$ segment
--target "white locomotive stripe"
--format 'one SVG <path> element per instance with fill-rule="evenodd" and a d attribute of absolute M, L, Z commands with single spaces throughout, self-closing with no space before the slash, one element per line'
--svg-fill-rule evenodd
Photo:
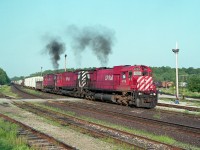
<path fill-rule="evenodd" d="M 139 89 L 141 91 L 143 91 L 143 89 L 145 85 L 144 83 Z"/>
<path fill-rule="evenodd" d="M 141 78 L 140 76 L 137 80 L 138 83 L 140 83 Z"/>
<path fill-rule="evenodd" d="M 86 76 L 82 76 L 82 80 L 85 80 L 86 78 Z"/>
<path fill-rule="evenodd" d="M 82 74 L 82 76 L 86 75 L 87 72 L 83 71 Z"/>
<path fill-rule="evenodd" d="M 140 83 L 139 90 L 143 90 L 143 89 L 145 85 L 145 80 L 143 79 Z"/>
<path fill-rule="evenodd" d="M 145 91 L 149 88 L 150 84 L 147 84 L 145 88 L 144 89 Z"/>
<path fill-rule="evenodd" d="M 141 84 L 138 84 L 138 88 L 140 91 L 144 91 L 148 89 L 150 85 L 149 84 L 152 79 L 152 77 L 145 76 L 144 78 L 143 76 L 143 80 L 139 83 Z M 145 80 L 146 80 L 146 81 L 145 82 Z"/>
<path fill-rule="evenodd" d="M 143 88 L 144 91 L 148 88 L 149 82 L 151 79 L 151 78 L 147 76 L 146 78 L 147 80 L 146 79 L 144 90 Z"/>
<path fill-rule="evenodd" d="M 144 83 L 145 82 L 140 82 L 139 84 L 138 82 L 137 88 L 140 88 Z"/>
<path fill-rule="evenodd" d="M 82 84 L 83 88 L 86 84 L 86 82 L 82 83 Z"/>
<path fill-rule="evenodd" d="M 148 82 L 146 82 L 146 86 L 144 90 L 147 90 L 150 86 L 152 83 L 152 78 L 151 76 L 148 80 Z"/>
<path fill-rule="evenodd" d="M 144 76 L 142 76 L 138 78 L 137 81 L 137 82 L 141 82 L 142 79 L 144 79 Z"/>
<path fill-rule="evenodd" d="M 152 79 L 152 77 L 148 77 L 148 80 L 146 81 L 147 85 Z"/>
<path fill-rule="evenodd" d="M 144 77 L 143 76 L 139 78 L 138 77 L 137 84 L 138 82 L 137 88 L 138 88 L 143 85 L 141 84 L 144 84 Z"/>

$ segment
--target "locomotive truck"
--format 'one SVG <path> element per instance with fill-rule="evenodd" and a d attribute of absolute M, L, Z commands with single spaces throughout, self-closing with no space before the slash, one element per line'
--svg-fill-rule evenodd
<path fill-rule="evenodd" d="M 53 74 L 48 74 L 43 77 L 43 81 L 42 85 L 43 91 L 48 92 L 54 93 L 61 94 L 74 97 L 85 98 L 91 100 L 97 100 L 125 105 L 148 108 L 153 108 L 156 106 L 158 99 L 158 95 L 155 84 L 154 84 L 152 76 L 152 71 L 150 67 L 143 65 L 136 65 L 132 66 L 128 65 L 122 66 L 115 66 L 112 68 L 98 68 L 91 70 L 77 70 L 72 72 L 68 72 Z"/>

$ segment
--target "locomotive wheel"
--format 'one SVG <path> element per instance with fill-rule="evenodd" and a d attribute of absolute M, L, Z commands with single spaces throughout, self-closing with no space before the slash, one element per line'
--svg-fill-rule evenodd
<path fill-rule="evenodd" d="M 128 106 L 128 105 L 127 101 L 123 100 L 122 103 L 124 106 Z"/>

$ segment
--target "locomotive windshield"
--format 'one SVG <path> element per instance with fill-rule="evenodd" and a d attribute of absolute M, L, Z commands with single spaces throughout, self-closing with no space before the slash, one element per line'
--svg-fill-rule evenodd
<path fill-rule="evenodd" d="M 148 76 L 148 72 L 147 71 L 143 71 L 143 76 Z"/>
<path fill-rule="evenodd" d="M 143 67 L 143 76 L 149 76 L 149 72 L 147 68 L 145 67 Z"/>
<path fill-rule="evenodd" d="M 151 72 L 149 72 L 148 68 L 147 68 L 143 66 L 142 67 L 138 67 L 134 68 L 133 75 L 136 76 L 147 76 L 151 75 Z"/>

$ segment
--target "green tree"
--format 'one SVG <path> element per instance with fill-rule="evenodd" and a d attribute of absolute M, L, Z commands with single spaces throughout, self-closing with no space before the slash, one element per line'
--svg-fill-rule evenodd
<path fill-rule="evenodd" d="M 10 81 L 10 80 L 7 75 L 5 71 L 4 70 L 0 68 L 0 85 L 8 84 Z"/>
<path fill-rule="evenodd" d="M 193 75 L 193 76 L 189 78 L 188 83 L 188 89 L 193 92 L 200 92 L 200 76 L 198 75 Z"/>

